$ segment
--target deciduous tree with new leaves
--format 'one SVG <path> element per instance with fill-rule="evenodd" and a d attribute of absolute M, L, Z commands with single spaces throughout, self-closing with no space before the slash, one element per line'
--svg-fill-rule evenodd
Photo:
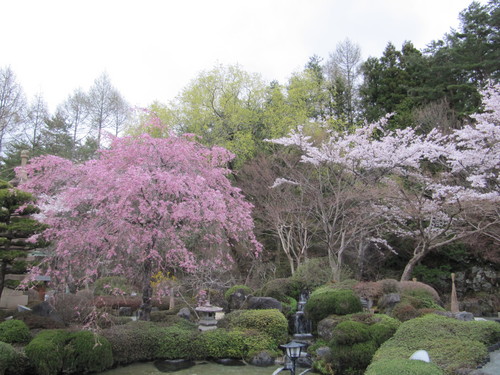
<path fill-rule="evenodd" d="M 329 139 L 317 145 L 310 138 L 299 132 L 275 141 L 282 144 L 299 146 L 303 152 L 302 161 L 314 165 L 333 165 L 344 171 L 348 171 L 367 186 L 376 186 L 379 192 L 371 203 L 371 209 L 386 223 L 385 232 L 414 241 L 414 251 L 402 274 L 402 280 L 409 280 L 414 267 L 431 251 L 474 234 L 488 234 L 494 239 L 491 229 L 497 227 L 500 222 L 498 207 L 500 200 L 499 187 L 500 147 L 500 89 L 498 85 L 484 93 L 484 113 L 475 116 L 476 123 L 447 135 L 442 134 L 436 129 L 425 135 L 420 135 L 412 128 L 391 131 L 386 128 L 387 120 L 360 128 L 351 133 L 333 133 Z"/>
<path fill-rule="evenodd" d="M 230 268 L 232 247 L 236 242 L 240 248 L 244 244 L 250 255 L 257 256 L 262 248 L 253 235 L 253 222 L 251 216 L 251 204 L 245 201 L 239 189 L 232 186 L 227 176 L 229 172 L 226 166 L 234 155 L 220 147 L 207 148 L 183 136 L 158 139 L 144 135 L 136 137 L 114 138 L 109 149 L 101 151 L 99 159 L 76 165 L 68 160 L 52 156 L 45 156 L 33 159 L 27 167 L 29 181 L 22 187 L 38 195 L 44 222 L 51 227 L 41 235 L 55 246 L 40 266 L 32 272 L 50 274 L 54 281 L 82 285 L 103 275 L 123 275 L 142 282 L 143 294 L 142 318 L 147 319 L 151 310 L 151 278 L 155 273 L 174 271 L 196 272 L 198 267 Z"/>

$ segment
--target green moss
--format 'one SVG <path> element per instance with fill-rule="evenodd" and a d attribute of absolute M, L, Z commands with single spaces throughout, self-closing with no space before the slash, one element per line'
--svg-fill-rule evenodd
<path fill-rule="evenodd" d="M 232 287 L 225 291 L 224 296 L 225 300 L 228 301 L 229 301 L 230 296 L 236 292 L 241 289 L 242 290 L 248 295 L 253 293 L 253 290 L 249 287 L 245 285 L 236 285 Z"/>
<path fill-rule="evenodd" d="M 344 289 L 337 289 L 323 288 L 313 292 L 306 304 L 304 309 L 306 316 L 316 324 L 321 320 L 332 314 L 339 315 L 346 315 L 362 311 L 362 306 L 359 299 L 352 290 Z"/>
<path fill-rule="evenodd" d="M 365 375 L 440 375 L 444 375 L 443 371 L 437 366 L 435 364 L 417 360 L 401 359 L 393 359 L 389 360 L 378 361 L 371 364 L 367 369 Z"/>
<path fill-rule="evenodd" d="M 0 341 L 8 343 L 24 343 L 28 342 L 31 338 L 28 326 L 24 322 L 19 320 L 12 319 L 0 323 Z"/>

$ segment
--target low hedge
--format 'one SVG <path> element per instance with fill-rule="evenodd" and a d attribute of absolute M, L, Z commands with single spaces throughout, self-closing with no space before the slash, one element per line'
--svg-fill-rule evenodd
<path fill-rule="evenodd" d="M 339 315 L 346 315 L 362 311 L 362 306 L 359 299 L 352 290 L 346 289 L 342 289 L 320 288 L 312 293 L 304 308 L 305 315 L 309 319 L 316 325 L 321 320 L 332 314 Z"/>
<path fill-rule="evenodd" d="M 392 338 L 385 342 L 374 355 L 373 362 L 397 359 L 408 359 L 415 351 L 423 349 L 428 352 L 432 362 L 436 364 L 447 374 L 454 374 L 457 370 L 475 368 L 487 355 L 487 345 L 494 343 L 500 339 L 500 324 L 493 322 L 466 322 L 434 314 L 427 315 L 407 321 L 400 326 Z"/>
<path fill-rule="evenodd" d="M 29 341 L 31 337 L 28 326 L 21 320 L 12 319 L 0 323 L 0 341 L 7 343 L 25 343 Z"/>
<path fill-rule="evenodd" d="M 69 374 L 78 374 L 90 372 L 100 372 L 113 366 L 113 357 L 110 343 L 103 337 L 92 333 L 88 331 L 81 331 L 72 333 L 64 330 L 47 330 L 39 333 L 25 348 L 25 352 L 31 364 L 39 375 L 51 375 L 63 372 Z"/>
<path fill-rule="evenodd" d="M 219 327 L 231 329 L 252 329 L 264 333 L 274 340 L 276 345 L 282 344 L 286 342 L 288 337 L 288 322 L 284 315 L 277 309 L 265 309 L 263 310 L 237 310 L 225 315 L 225 316 L 219 323 Z"/>
<path fill-rule="evenodd" d="M 161 328 L 159 338 L 155 352 L 155 357 L 159 359 L 177 359 L 181 358 L 186 359 L 195 359 L 200 357 L 200 353 L 197 351 L 196 342 L 199 338 L 199 333 L 197 330 L 187 329 L 185 327 L 177 326 L 167 327 Z"/>

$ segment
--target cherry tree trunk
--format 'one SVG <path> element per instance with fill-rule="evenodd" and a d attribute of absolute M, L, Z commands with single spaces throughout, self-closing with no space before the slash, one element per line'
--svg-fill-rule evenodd
<path fill-rule="evenodd" d="M 148 259 L 144 261 L 143 270 L 143 283 L 142 302 L 139 313 L 139 319 L 141 320 L 150 321 L 150 315 L 152 308 L 152 295 L 153 289 L 151 285 L 152 269 L 151 261 Z"/>
<path fill-rule="evenodd" d="M 428 246 L 424 246 L 422 247 L 418 247 L 415 249 L 413 257 L 409 260 L 405 267 L 402 275 L 400 281 L 409 281 L 411 278 L 414 268 L 429 251 L 429 250 Z"/>

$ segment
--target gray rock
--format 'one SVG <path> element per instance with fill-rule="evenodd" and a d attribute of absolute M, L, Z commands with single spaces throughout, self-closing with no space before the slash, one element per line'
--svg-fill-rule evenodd
<path fill-rule="evenodd" d="M 455 319 L 461 320 L 464 321 L 472 321 L 474 320 L 474 316 L 472 313 L 464 311 L 454 314 Z"/>
<path fill-rule="evenodd" d="M 185 307 L 183 308 L 181 308 L 177 315 L 178 316 L 185 319 L 189 321 L 191 318 L 191 314 L 189 308 Z"/>
<path fill-rule="evenodd" d="M 339 322 L 339 321 L 333 318 L 327 317 L 319 322 L 317 326 L 317 333 L 319 337 L 328 342 L 333 338 L 333 330 Z"/>
<path fill-rule="evenodd" d="M 260 367 L 272 366 L 275 362 L 275 359 L 269 355 L 266 351 L 262 351 L 256 355 L 251 359 L 249 363 L 252 365 Z"/>
<path fill-rule="evenodd" d="M 50 318 L 50 319 L 60 323 L 64 323 L 62 318 L 48 301 L 44 301 L 32 307 L 32 313 L 39 316 L 46 317 Z"/>
<path fill-rule="evenodd" d="M 283 308 L 281 302 L 271 297 L 249 297 L 244 305 L 245 309 L 277 309 L 281 312 Z"/>

